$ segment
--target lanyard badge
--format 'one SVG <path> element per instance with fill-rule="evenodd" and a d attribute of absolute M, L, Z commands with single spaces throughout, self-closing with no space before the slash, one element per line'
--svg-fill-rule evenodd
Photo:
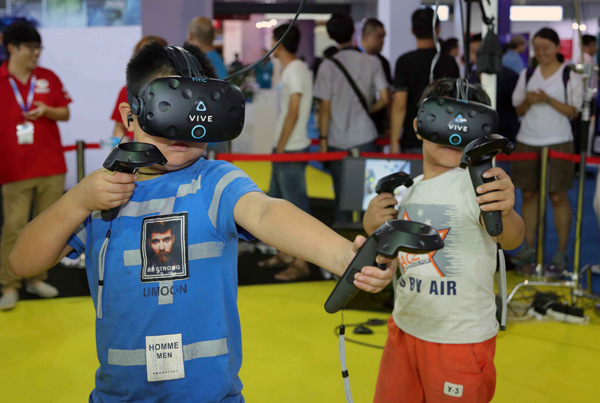
<path fill-rule="evenodd" d="M 33 102 L 34 92 L 36 80 L 36 74 L 31 77 L 29 90 L 27 98 L 27 104 L 24 102 L 16 83 L 12 77 L 9 77 L 9 81 L 13 90 L 14 96 L 22 111 L 25 112 L 29 111 Z M 20 124 L 17 124 L 16 129 L 18 144 L 33 144 L 34 138 L 34 124 L 30 121 L 26 121 Z"/>
<path fill-rule="evenodd" d="M 34 125 L 31 121 L 27 121 L 21 124 L 17 124 L 16 129 L 18 144 L 33 144 L 34 138 Z"/>

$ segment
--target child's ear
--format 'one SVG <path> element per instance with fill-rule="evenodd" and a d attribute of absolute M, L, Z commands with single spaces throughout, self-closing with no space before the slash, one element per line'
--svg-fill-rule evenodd
<path fill-rule="evenodd" d="M 127 102 L 122 102 L 119 106 L 119 111 L 122 119 L 122 123 L 123 123 L 125 127 L 129 127 L 131 123 L 128 118 L 128 117 L 133 115 L 132 114 L 130 106 Z"/>
<path fill-rule="evenodd" d="M 413 128 L 415 132 L 418 139 L 421 141 L 423 140 L 422 136 L 420 136 L 417 132 L 416 134 L 417 129 L 417 120 L 415 117 L 413 120 Z"/>

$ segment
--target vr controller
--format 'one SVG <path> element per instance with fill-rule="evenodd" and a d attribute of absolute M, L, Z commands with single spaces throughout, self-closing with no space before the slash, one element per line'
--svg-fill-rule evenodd
<path fill-rule="evenodd" d="M 477 102 L 458 100 L 442 97 L 432 97 L 424 100 L 419 109 L 417 117 L 417 133 L 427 140 L 435 143 L 459 148 L 463 148 L 472 141 L 485 135 L 496 133 L 499 119 L 496 111 L 488 106 Z"/>
<path fill-rule="evenodd" d="M 133 114 L 137 115 L 140 127 L 148 134 L 173 140 L 204 142 L 221 142 L 231 140 L 239 136 L 244 126 L 245 112 L 245 101 L 242 92 L 236 85 L 217 79 L 176 76 L 157 78 L 143 87 L 137 96 L 128 91 L 128 100 Z"/>
<path fill-rule="evenodd" d="M 144 167 L 156 164 L 164 165 L 167 161 L 163 154 L 159 151 L 157 147 L 151 144 L 138 142 L 132 142 L 130 143 L 118 144 L 111 152 L 104 162 L 103 167 L 110 171 L 116 171 L 134 174 L 139 167 Z M 101 214 L 103 221 L 110 221 L 118 215 L 120 207 L 116 207 L 109 210 L 103 210 Z"/>
<path fill-rule="evenodd" d="M 376 194 L 385 193 L 393 193 L 396 188 L 400 186 L 404 186 L 409 187 L 413 185 L 413 179 L 406 173 L 402 171 L 385 176 L 377 182 L 375 190 Z"/>
<path fill-rule="evenodd" d="M 492 159 L 499 153 L 511 154 L 516 146 L 503 136 L 496 134 L 492 134 L 487 136 L 479 138 L 471 142 L 465 147 L 461 160 L 460 167 L 464 169 L 468 166 L 469 172 L 474 189 L 483 184 L 494 181 L 496 178 L 483 178 L 483 173 L 492 167 Z M 501 234 L 503 230 L 501 212 L 499 211 L 483 211 L 481 212 L 487 232 L 492 236 L 497 236 Z"/>
<path fill-rule="evenodd" d="M 400 251 L 417 254 L 421 254 L 440 249 L 444 246 L 443 241 L 436 230 L 432 227 L 418 222 L 397 219 L 387 221 L 372 234 L 358 252 L 328 298 L 325 304 L 325 310 L 329 313 L 335 313 L 341 309 L 360 291 L 353 283 L 355 274 L 365 266 L 374 265 L 377 254 L 390 258 L 395 258 Z"/>

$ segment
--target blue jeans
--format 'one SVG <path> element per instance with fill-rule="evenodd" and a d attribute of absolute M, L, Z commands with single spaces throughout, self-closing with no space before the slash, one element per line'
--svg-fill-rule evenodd
<path fill-rule="evenodd" d="M 307 162 L 274 162 L 272 165 L 272 172 L 269 190 L 269 195 L 272 197 L 285 199 L 304 211 L 310 214 L 310 202 L 307 194 L 306 179 L 306 170 Z M 307 149 L 290 152 L 285 152 L 286 154 L 297 153 L 303 153 L 308 152 L 308 147 Z"/>
<path fill-rule="evenodd" d="M 340 161 L 329 161 L 329 168 L 332 178 L 334 189 L 335 222 L 352 222 L 352 212 L 348 211 L 340 211 L 341 180 L 343 175 L 342 165 L 343 161 L 339 160 Z M 356 148 L 361 152 L 377 152 L 377 147 L 374 139 L 373 141 L 352 148 Z M 347 151 L 349 150 L 333 147 L 328 147 L 328 151 L 332 152 L 341 151 Z M 357 178 L 357 184 L 362 185 L 363 178 Z"/>

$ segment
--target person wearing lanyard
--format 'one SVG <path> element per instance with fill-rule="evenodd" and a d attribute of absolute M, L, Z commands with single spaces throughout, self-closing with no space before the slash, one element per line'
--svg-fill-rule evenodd
<path fill-rule="evenodd" d="M 0 67 L 0 158 L 3 162 L 3 168 L 0 172 L 0 184 L 2 188 L 3 220 L 0 243 L 0 284 L 2 291 L 0 310 L 9 310 L 16 306 L 23 279 L 13 274 L 8 261 L 8 256 L 20 231 L 29 221 L 32 210 L 34 216 L 42 212 L 62 196 L 64 189 L 64 180 L 66 168 L 57 121 L 67 121 L 70 115 L 68 105 L 71 100 L 60 80 L 52 71 L 36 66 L 42 49 L 40 36 L 36 28 L 24 21 L 17 21 L 6 27 L 3 33 L 3 42 L 8 58 Z M 58 290 L 44 281 L 46 275 L 27 278 L 26 290 L 30 293 L 46 298 L 58 296 Z"/>

